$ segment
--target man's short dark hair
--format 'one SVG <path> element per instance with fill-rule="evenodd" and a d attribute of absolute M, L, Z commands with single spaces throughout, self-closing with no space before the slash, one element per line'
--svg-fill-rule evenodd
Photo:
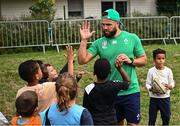
<path fill-rule="evenodd" d="M 153 59 L 155 59 L 158 54 L 165 54 L 166 57 L 166 51 L 162 49 L 158 48 L 158 49 L 153 50 Z"/>
<path fill-rule="evenodd" d="M 29 117 L 33 115 L 35 110 L 38 105 L 38 97 L 36 93 L 37 92 L 31 91 L 26 91 L 24 92 L 19 96 L 17 98 L 15 102 L 15 103 L 17 114 L 23 117 Z"/>
<path fill-rule="evenodd" d="M 18 69 L 19 75 L 21 78 L 29 83 L 33 81 L 34 74 L 35 75 L 38 71 L 39 67 L 38 63 L 34 60 L 28 60 L 20 64 Z"/>
<path fill-rule="evenodd" d="M 104 58 L 100 58 L 98 59 L 97 59 L 94 65 L 94 75 L 96 75 L 98 79 L 99 79 L 103 80 L 107 78 L 111 71 L 111 66 L 108 60 Z"/>

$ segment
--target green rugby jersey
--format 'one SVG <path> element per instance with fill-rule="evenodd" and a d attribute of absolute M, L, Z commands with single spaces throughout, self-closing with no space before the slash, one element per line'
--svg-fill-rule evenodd
<path fill-rule="evenodd" d="M 135 57 L 143 55 L 145 53 L 140 40 L 138 36 L 135 34 L 124 31 L 121 31 L 119 35 L 113 38 L 108 38 L 104 37 L 100 38 L 93 42 L 91 46 L 89 47 L 88 52 L 92 54 L 93 56 L 94 57 L 98 55 L 102 58 L 104 58 L 108 59 L 111 65 L 112 72 L 111 73 L 108 78 L 110 79 L 108 80 L 122 80 L 122 78 L 115 66 L 115 62 L 116 58 L 119 54 L 125 54 L 130 58 L 135 58 Z M 137 75 L 135 69 L 135 67 L 129 64 L 124 63 L 123 66 L 123 67 L 130 77 L 131 81 L 131 84 L 128 90 L 123 90 L 119 91 L 118 96 L 122 95 L 126 95 L 138 92 L 140 92 L 138 80 Z"/>

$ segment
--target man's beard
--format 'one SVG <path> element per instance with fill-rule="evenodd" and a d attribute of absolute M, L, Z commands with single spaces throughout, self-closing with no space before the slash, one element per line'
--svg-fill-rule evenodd
<path fill-rule="evenodd" d="M 103 32 L 103 33 L 106 38 L 113 38 L 115 35 L 117 31 L 116 27 L 115 29 L 114 27 L 113 31 L 112 31 L 107 34 L 104 29 Z"/>

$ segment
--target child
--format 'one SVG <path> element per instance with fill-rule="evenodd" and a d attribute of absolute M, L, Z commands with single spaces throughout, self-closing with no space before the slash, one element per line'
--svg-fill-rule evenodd
<path fill-rule="evenodd" d="M 33 126 L 37 125 L 38 126 L 42 125 L 41 119 L 40 116 L 37 111 L 38 105 L 38 98 L 37 94 L 33 91 L 26 91 L 24 92 L 17 98 L 15 102 L 16 110 L 17 115 L 16 116 L 12 118 L 11 123 L 14 126 L 25 125 L 23 126 L 31 125 Z"/>
<path fill-rule="evenodd" d="M 42 73 L 39 64 L 34 60 L 27 60 L 19 65 L 19 74 L 21 78 L 27 82 L 27 85 L 18 90 L 16 97 L 16 99 L 19 95 L 28 90 L 35 91 L 37 93 L 38 97 L 38 107 L 39 111 L 42 111 L 49 107 L 52 103 L 56 102 L 55 84 L 54 82 L 48 82 L 41 84 L 39 84 L 39 81 L 42 77 Z"/>
<path fill-rule="evenodd" d="M 39 81 L 42 77 L 42 73 L 39 64 L 34 60 L 28 60 L 20 64 L 19 69 L 19 73 L 20 77 L 28 83 L 27 86 L 25 86 L 18 90 L 16 97 L 17 97 L 23 92 L 29 90 L 35 91 L 37 93 L 38 97 L 38 106 L 39 112 L 42 111 L 43 111 L 51 105 L 51 104 L 56 102 L 56 95 L 55 86 L 55 82 L 48 82 L 41 84 L 39 84 Z M 68 62 L 68 72 L 72 75 L 73 69 L 72 71 L 73 59 L 73 51 L 72 46 L 68 46 L 70 47 L 67 47 L 67 52 L 68 58 L 67 56 Z"/>
<path fill-rule="evenodd" d="M 39 62 L 43 75 L 42 79 L 38 82 L 40 83 L 49 82 L 55 82 L 58 76 L 58 73 L 54 67 L 55 66 L 50 65 L 52 64 L 45 63 L 47 64 L 42 63 L 42 64 Z M 60 70 L 59 74 L 61 74 L 65 72 L 68 72 L 68 64 L 67 62 L 61 70 Z M 78 83 L 79 81 L 82 77 L 82 75 L 85 73 L 82 71 L 78 71 L 78 75 L 77 73 L 76 78 Z M 38 59 L 37 61 L 39 61 Z"/>
<path fill-rule="evenodd" d="M 76 99 L 78 92 L 78 86 L 76 81 L 73 77 L 73 76 L 67 73 L 60 74 L 56 82 L 57 101 L 57 103 L 50 106 L 49 110 L 46 111 L 48 112 L 46 115 L 46 123 L 47 125 L 49 121 L 49 125 L 93 125 L 92 117 L 91 116 L 88 110 L 83 107 L 76 104 Z"/>
<path fill-rule="evenodd" d="M 169 125 L 171 111 L 170 110 L 170 92 L 175 85 L 173 78 L 173 74 L 170 68 L 166 67 L 165 64 L 166 55 L 166 51 L 158 48 L 158 49 L 153 50 L 153 58 L 154 64 L 155 66 L 149 69 L 147 76 L 146 83 L 146 88 L 148 89 L 150 98 L 149 113 L 149 125 L 155 125 L 157 114 L 158 111 L 160 110 L 162 121 L 163 124 L 161 125 Z M 155 92 L 153 92 L 153 88 L 152 86 L 153 80 L 156 78 L 158 78 L 161 84 L 162 83 L 166 87 L 167 91 L 166 93 L 162 94 Z"/>
<path fill-rule="evenodd" d="M 104 58 L 99 58 L 101 59 L 97 59 L 94 65 L 94 75 L 96 75 L 97 81 L 87 86 L 85 89 L 84 97 L 83 102 L 83 106 L 89 110 L 92 115 L 93 119 L 95 125 L 117 125 L 116 113 L 114 105 L 115 103 L 115 99 L 119 90 L 127 90 L 130 83 L 130 79 L 127 74 L 122 67 L 122 64 L 118 62 L 118 59 L 116 62 L 116 66 L 119 72 L 123 79 L 123 81 L 119 81 L 119 80 L 112 82 L 114 81 L 107 80 L 109 73 L 110 75 L 111 70 L 111 66 L 108 60 Z"/>

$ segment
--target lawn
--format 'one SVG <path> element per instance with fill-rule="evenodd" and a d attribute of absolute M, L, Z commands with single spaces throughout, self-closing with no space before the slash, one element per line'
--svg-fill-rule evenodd
<path fill-rule="evenodd" d="M 15 108 L 14 103 L 17 90 L 27 83 L 24 82 L 26 81 L 21 80 L 18 75 L 18 65 L 22 62 L 28 59 L 39 59 L 43 61 L 54 65 L 58 71 L 66 62 L 66 59 L 64 55 L 66 53 L 65 50 L 61 50 L 58 54 L 55 49 L 54 51 L 47 51 L 44 55 L 43 52 L 32 52 L 12 54 L 8 54 L 0 55 L 0 65 L 1 63 L 0 72 L 0 110 L 10 121 L 11 117 L 15 114 Z M 152 50 L 156 48 L 162 48 L 166 50 L 167 52 L 167 61 L 166 59 L 167 66 L 171 68 L 174 74 L 174 79 L 176 82 L 176 86 L 172 92 L 171 93 L 171 107 L 172 113 L 171 118 L 170 125 L 180 125 L 180 106 L 180 70 L 180 45 L 174 45 L 168 44 L 167 46 L 161 45 L 148 45 L 144 46 L 148 59 L 148 63 L 145 67 L 139 68 L 137 68 L 137 72 L 139 79 L 141 90 L 141 120 L 140 124 L 143 125 L 147 125 L 148 119 L 148 111 L 149 99 L 147 90 L 144 87 L 146 76 L 148 69 L 153 66 L 152 59 Z M 74 60 L 76 60 L 75 65 L 75 72 L 77 72 L 77 70 L 83 70 L 85 71 L 85 75 L 83 76 L 82 80 L 80 80 L 79 84 L 82 90 L 81 91 L 78 98 L 78 103 L 80 104 L 82 103 L 82 99 L 83 89 L 87 84 L 91 83 L 95 79 L 92 73 L 94 60 L 89 63 L 85 65 L 81 65 L 81 66 L 77 64 L 77 59 Z M 158 113 L 158 117 L 157 124 L 161 124 L 160 116 Z"/>

